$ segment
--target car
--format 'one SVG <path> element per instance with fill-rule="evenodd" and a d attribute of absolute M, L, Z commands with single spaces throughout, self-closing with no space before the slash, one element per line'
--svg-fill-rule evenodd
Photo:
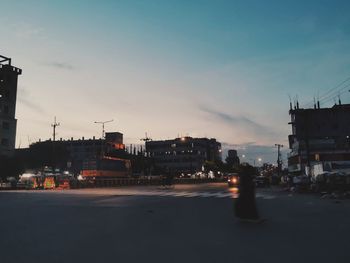
<path fill-rule="evenodd" d="M 237 187 L 239 184 L 239 175 L 235 173 L 231 173 L 233 174 L 228 174 L 227 182 L 229 187 Z"/>

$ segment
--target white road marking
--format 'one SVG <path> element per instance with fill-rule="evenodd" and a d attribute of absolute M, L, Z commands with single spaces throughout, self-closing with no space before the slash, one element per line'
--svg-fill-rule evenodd
<path fill-rule="evenodd" d="M 142 196 L 157 196 L 182 197 L 191 198 L 195 197 L 204 198 L 237 198 L 239 194 L 226 191 L 218 191 L 214 192 L 204 191 L 203 192 L 197 191 L 177 191 L 166 189 L 145 190 L 127 189 L 121 189 L 114 194 L 119 195 Z M 268 194 L 260 193 L 256 193 L 256 198 L 261 198 L 267 200 L 276 198 L 275 196 Z"/>

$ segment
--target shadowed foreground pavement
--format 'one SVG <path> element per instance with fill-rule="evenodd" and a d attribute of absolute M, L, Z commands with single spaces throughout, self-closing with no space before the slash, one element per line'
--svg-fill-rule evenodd
<path fill-rule="evenodd" d="M 172 190 L 160 190 L 155 187 L 126 187 L 107 189 L 93 189 L 58 191 L 42 191 L 0 192 L 0 263 L 19 262 L 150 262 L 311 262 L 350 262 L 350 201 L 346 200 L 338 203 L 311 195 L 292 195 L 275 189 L 259 190 L 257 198 L 260 212 L 268 221 L 259 225 L 236 222 L 232 211 L 233 199 L 223 194 L 229 192 L 224 184 L 181 185 Z M 160 193 L 169 191 L 169 196 L 159 196 Z M 198 194 L 191 196 L 191 191 Z"/>

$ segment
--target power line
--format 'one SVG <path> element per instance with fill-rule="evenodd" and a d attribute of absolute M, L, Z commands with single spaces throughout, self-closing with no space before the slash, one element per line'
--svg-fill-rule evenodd
<path fill-rule="evenodd" d="M 337 90 L 337 89 L 350 80 L 350 76 L 338 84 L 334 87 L 325 92 L 324 94 L 319 97 L 318 96 L 318 101 L 321 101 L 327 98 L 336 96 L 339 91 L 345 88 L 346 87 L 343 87 L 339 90 Z M 313 105 L 313 100 L 303 104 L 305 105 L 303 106 L 307 107 Z M 348 87 L 348 86 L 349 85 L 345 86 Z"/>
<path fill-rule="evenodd" d="M 339 96 L 349 91 L 346 89 L 350 87 L 350 83 L 349 85 L 347 85 L 340 89 L 337 94 L 330 94 L 329 96 L 325 97 L 321 100 L 320 101 L 320 102 L 325 103 L 333 99 L 337 96 Z"/>
<path fill-rule="evenodd" d="M 345 83 L 350 80 L 350 77 L 347 78 L 336 86 L 335 87 L 331 89 L 320 97 L 319 99 L 322 100 L 326 95 L 330 93 L 334 90 L 335 90 L 340 87 Z"/>

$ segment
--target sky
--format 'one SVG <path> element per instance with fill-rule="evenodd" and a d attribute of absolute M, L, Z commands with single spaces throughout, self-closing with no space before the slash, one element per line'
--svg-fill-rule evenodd
<path fill-rule="evenodd" d="M 106 131 L 119 131 L 123 133 L 125 144 L 140 144 L 146 132 L 153 140 L 169 139 L 181 136 L 206 137 L 215 138 L 222 143 L 224 150 L 234 148 L 250 162 L 262 158 L 264 162 L 275 162 L 277 157 L 276 143 L 283 144 L 283 160 L 288 152 L 289 116 L 289 101 L 298 99 L 302 107 L 325 93 L 350 76 L 350 2 L 335 0 L 300 1 L 250 0 L 207 1 L 181 0 L 70 1 L 30 0 L 24 1 L 0 0 L 0 54 L 12 58 L 13 65 L 24 70 L 18 81 L 17 113 L 17 147 L 24 147 L 40 139 L 49 139 L 52 135 L 52 124 L 55 115 L 59 124 L 57 137 L 62 139 L 101 136 L 101 128 L 95 121 L 115 120 L 106 125 Z M 341 97 L 343 103 L 350 103 L 350 92 L 342 92 Z M 331 106 L 335 101 L 331 98 L 320 105 L 325 108 Z"/>

